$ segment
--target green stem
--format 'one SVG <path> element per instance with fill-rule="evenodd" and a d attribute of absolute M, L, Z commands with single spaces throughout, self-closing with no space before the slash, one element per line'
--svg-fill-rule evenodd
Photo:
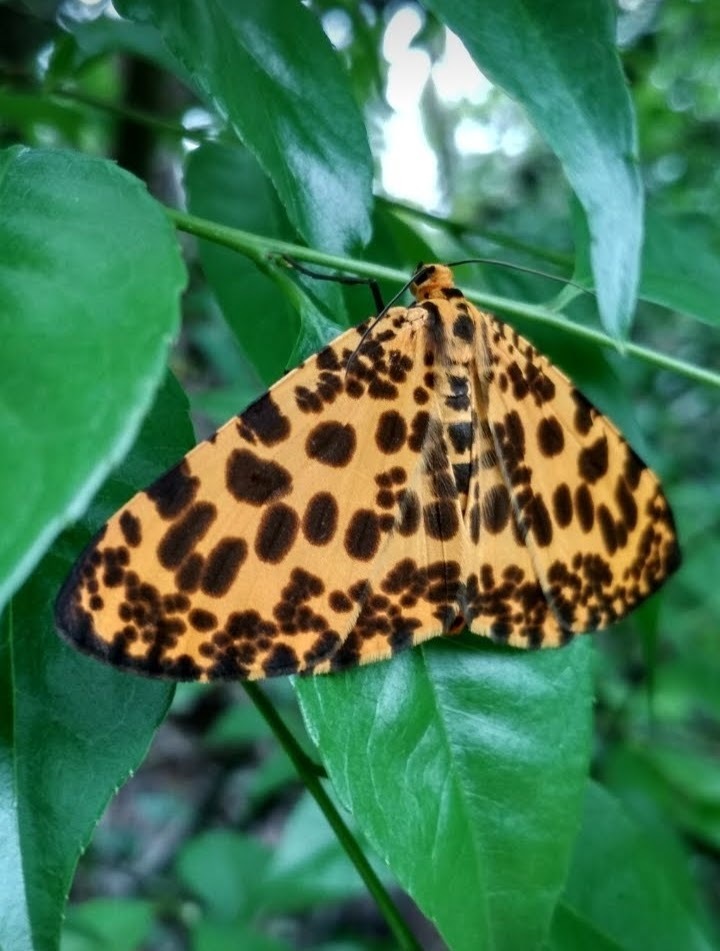
<path fill-rule="evenodd" d="M 402 951 L 422 951 L 396 905 L 368 861 L 362 849 L 342 818 L 323 786 L 314 763 L 304 752 L 268 698 L 258 685 L 252 682 L 244 682 L 243 686 L 248 695 L 268 724 L 295 767 L 304 784 L 319 806 L 332 829 L 362 878 L 382 913 L 392 933 L 398 948 Z"/>
<path fill-rule="evenodd" d="M 245 254 L 255 260 L 286 255 L 309 263 L 404 285 L 408 276 L 405 272 L 377 264 L 326 253 L 291 243 L 261 236 L 222 225 L 171 209 L 166 209 L 171 220 L 180 230 L 231 248 Z M 570 322 L 550 309 L 481 291 L 471 291 L 465 295 L 472 301 L 490 309 L 505 314 L 517 315 L 552 327 L 560 331 L 592 342 L 601 347 L 633 356 L 648 363 L 677 373 L 695 381 L 720 388 L 720 374 L 631 342 L 622 342 L 598 330 Z"/>
<path fill-rule="evenodd" d="M 72 102 L 119 117 L 150 128 L 161 134 L 168 135 L 174 138 L 184 138 L 195 141 L 202 142 L 208 138 L 208 131 L 203 129 L 194 129 L 186 127 L 180 123 L 162 119 L 150 113 L 113 102 L 107 99 L 93 96 L 76 90 L 70 90 L 59 88 L 51 91 L 51 98 L 62 101 Z"/>

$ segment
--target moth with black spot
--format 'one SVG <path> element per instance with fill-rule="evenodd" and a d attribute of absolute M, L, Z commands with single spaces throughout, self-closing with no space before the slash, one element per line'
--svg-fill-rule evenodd
<path fill-rule="evenodd" d="M 421 266 L 411 283 L 415 304 L 390 308 L 379 322 L 353 328 L 285 377 L 109 520 L 77 562 L 56 601 L 56 622 L 61 633 L 76 647 L 125 670 L 178 680 L 249 679 L 302 672 L 327 673 L 382 659 L 434 636 L 469 630 L 517 647 L 557 646 L 617 621 L 657 589 L 681 562 L 672 515 L 658 480 L 617 431 L 544 356 L 506 324 L 475 308 L 455 285 L 447 266 Z"/>

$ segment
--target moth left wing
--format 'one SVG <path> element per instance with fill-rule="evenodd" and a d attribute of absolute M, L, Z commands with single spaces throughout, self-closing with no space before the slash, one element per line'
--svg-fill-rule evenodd
<path fill-rule="evenodd" d="M 414 400 L 413 373 L 422 373 L 425 339 L 421 311 L 396 308 L 362 344 L 364 325 L 349 331 L 276 384 L 266 395 L 190 452 L 181 463 L 135 497 L 107 523 L 78 562 L 57 599 L 56 618 L 59 629 L 74 645 L 115 665 L 150 675 L 182 679 L 251 678 L 349 666 L 382 657 L 449 627 L 445 568 L 427 569 L 442 558 L 439 539 L 429 538 L 427 528 L 438 533 L 438 510 L 423 507 L 423 460 L 432 419 Z"/>

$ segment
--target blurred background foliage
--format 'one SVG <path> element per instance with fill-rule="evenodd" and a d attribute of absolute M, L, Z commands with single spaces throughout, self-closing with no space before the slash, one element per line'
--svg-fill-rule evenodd
<path fill-rule="evenodd" d="M 63 936 L 63 951 L 192 947 L 206 951 L 239 948 L 388 949 L 393 945 L 362 884 L 265 723 L 239 687 L 182 685 L 143 767 L 112 802 L 78 868 Z M 646 605 L 620 629 L 598 636 L 593 774 L 653 834 L 660 854 L 685 870 L 682 886 L 708 932 L 720 935 L 720 587 L 720 418 L 716 391 L 636 361 L 604 356 L 574 341 L 556 340 L 548 347 L 573 368 L 592 397 L 611 410 L 619 376 L 636 420 L 619 419 L 632 441 L 662 472 L 682 530 L 685 568 L 661 598 Z M 571 277 L 574 269 L 572 200 L 558 162 L 526 119 L 522 109 L 477 72 L 455 37 L 421 7 L 410 3 L 309 0 L 345 64 L 366 120 L 375 161 L 376 225 L 366 259 L 408 268 L 419 258 L 481 254 Z M 190 92 L 156 33 L 119 20 L 108 3 L 29 1 L 0 4 L 0 145 L 65 146 L 110 158 L 147 182 L 152 194 L 171 206 L 189 200 L 196 214 L 222 221 L 224 208 L 201 190 L 203 175 L 236 177 L 239 161 L 249 168 L 245 227 L 263 234 L 288 232 L 280 203 L 249 157 L 224 152 L 224 123 Z M 662 290 L 640 302 L 633 337 L 654 348 L 708 367 L 720 367 L 720 337 L 706 326 L 720 321 L 720 306 L 699 321 L 693 294 L 695 268 L 720 302 L 720 6 L 712 0 L 626 0 L 618 6 L 618 45 L 637 114 L 643 177 L 648 197 L 648 223 L 679 270 L 687 268 L 688 306 L 662 307 Z M 257 321 L 255 345 L 240 344 L 230 328 L 244 316 L 252 277 L 245 262 L 226 249 L 183 241 L 192 280 L 184 302 L 184 327 L 171 364 L 189 394 L 198 433 L 205 434 L 248 402 L 290 365 L 301 327 L 298 314 L 259 285 L 251 291 L 256 308 L 269 307 L 273 348 L 263 348 L 269 323 Z M 468 268 L 460 282 L 528 301 L 551 300 L 561 289 L 547 279 L 489 266 Z M 372 305 L 362 289 L 320 291 L 321 303 L 336 302 L 335 322 L 364 317 Z M 307 744 L 293 690 L 283 681 L 267 688 L 300 741 Z M 445 947 L 431 925 L 401 896 L 424 948 Z M 592 298 L 577 297 L 567 311 L 577 321 L 595 320 Z M 225 300 L 213 295 L 204 277 L 228 273 Z M 684 226 L 667 228 L 668 215 Z"/>

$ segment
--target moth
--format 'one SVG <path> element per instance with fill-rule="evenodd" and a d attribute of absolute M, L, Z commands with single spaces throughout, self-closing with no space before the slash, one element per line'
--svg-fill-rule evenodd
<path fill-rule="evenodd" d="M 415 302 L 351 329 L 288 374 L 112 517 L 82 554 L 57 597 L 55 616 L 60 633 L 76 647 L 122 669 L 179 680 L 252 679 L 305 672 L 324 673 L 384 659 L 434 636 L 469 631 L 521 648 L 561 646 L 578 634 L 612 625 L 655 591 L 681 563 L 672 514 L 658 480 L 611 423 L 547 359 L 508 325 L 475 307 L 455 285 L 450 268 L 433 264 L 419 267 L 410 285 Z"/>

